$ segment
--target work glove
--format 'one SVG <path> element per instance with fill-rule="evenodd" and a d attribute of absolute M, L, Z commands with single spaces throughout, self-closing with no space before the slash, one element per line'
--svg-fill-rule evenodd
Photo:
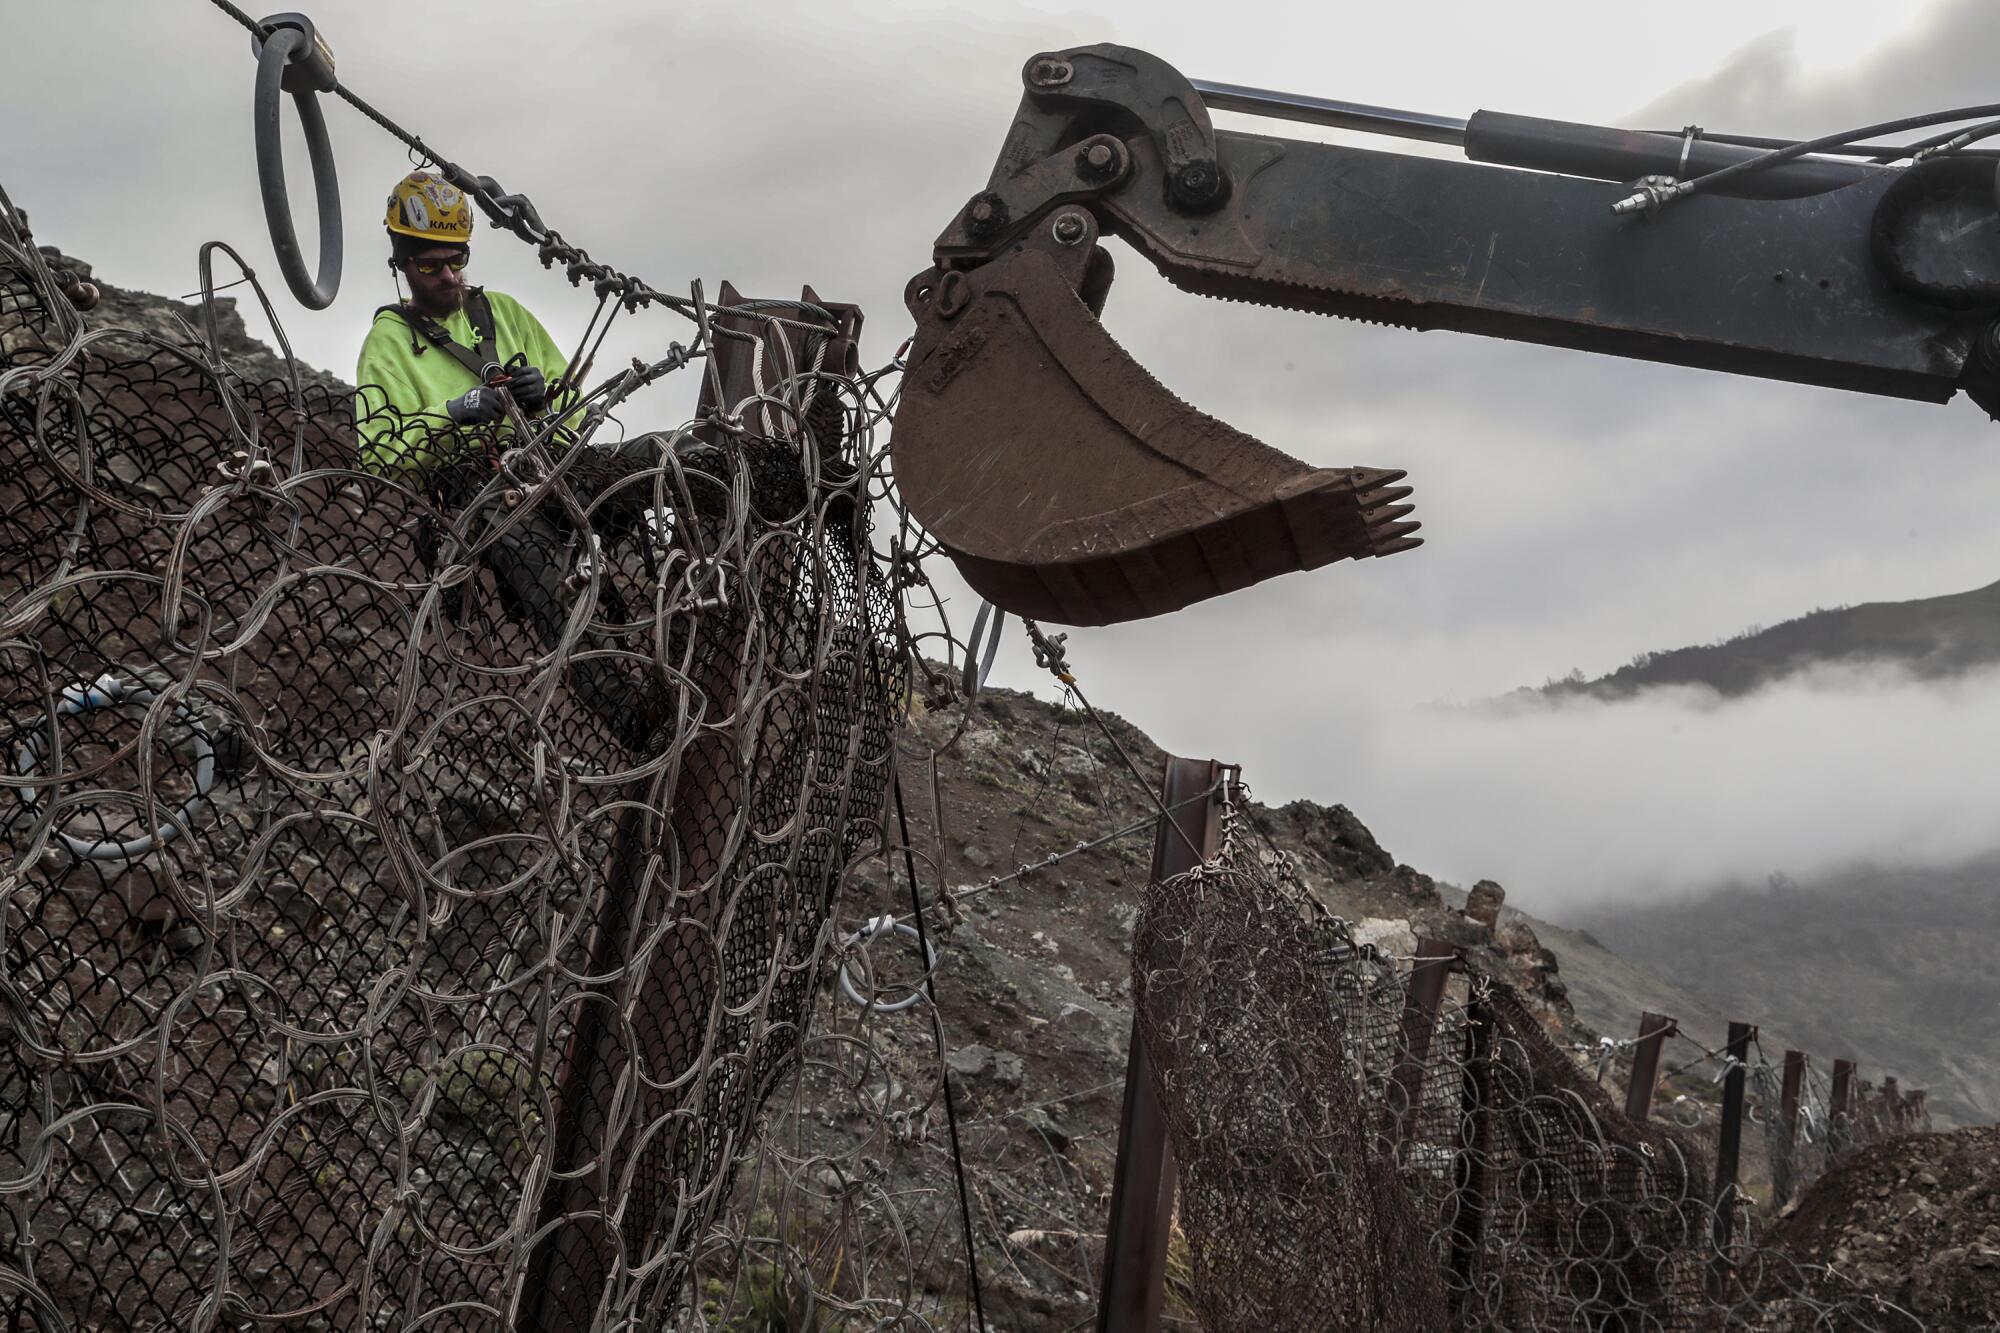
<path fill-rule="evenodd" d="M 486 424 L 500 420 L 505 415 L 505 403 L 501 390 L 491 386 L 479 386 L 450 401 L 447 410 L 451 420 L 461 426 Z"/>
<path fill-rule="evenodd" d="M 524 365 L 510 370 L 511 379 L 507 387 L 520 407 L 529 412 L 538 411 L 547 400 L 547 384 L 543 371 L 531 365 Z"/>

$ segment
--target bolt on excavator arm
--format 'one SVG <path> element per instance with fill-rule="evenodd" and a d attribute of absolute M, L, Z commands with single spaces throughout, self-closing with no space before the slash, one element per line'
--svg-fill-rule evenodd
<path fill-rule="evenodd" d="M 1689 140 L 1479 112 L 1462 132 L 1468 155 L 1544 169 L 1462 162 L 1215 130 L 1200 92 L 1164 61 L 1125 47 L 1096 46 L 1036 55 L 1023 69 L 1024 97 L 991 178 L 937 238 L 933 265 L 911 281 L 905 297 L 917 323 L 892 445 L 901 494 L 977 591 L 1003 608 L 1033 618 L 1086 626 L 1153 616 L 1278 575 L 1419 546 L 1398 470 L 1312 468 L 1179 401 L 1124 352 L 1098 320 L 1112 275 L 1101 235 L 1120 236 L 1178 286 L 1202 294 L 1421 329 L 1446 329 L 1939 403 L 1964 386 L 1984 405 L 1999 400 L 1994 314 L 2000 309 L 2000 237 L 1992 161 L 1943 158 L 1898 170 L 1806 156 L 1666 207 L 1613 212 L 1633 186 L 1585 177 L 1653 162 L 1689 170 Z M 1705 142 L 1693 161 L 1709 170 L 1755 154 Z"/>

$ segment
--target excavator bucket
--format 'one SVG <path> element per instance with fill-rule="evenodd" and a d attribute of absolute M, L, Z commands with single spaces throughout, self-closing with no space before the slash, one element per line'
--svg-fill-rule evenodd
<path fill-rule="evenodd" d="M 898 488 L 913 514 L 939 540 L 971 587 L 1001 608 L 1029 618 L 1079 626 L 1110 624 L 1158 615 L 1286 573 L 1418 546 L 1400 470 L 1311 468 L 1175 398 L 1117 344 L 1048 253 L 1023 248 L 969 272 L 932 270 L 912 281 L 907 298 L 918 323 L 891 442 Z"/>

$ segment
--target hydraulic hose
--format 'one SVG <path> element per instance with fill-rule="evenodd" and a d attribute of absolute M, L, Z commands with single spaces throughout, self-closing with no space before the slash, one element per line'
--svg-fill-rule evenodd
<path fill-rule="evenodd" d="M 317 99 L 319 90 L 309 82 L 285 77 L 295 62 L 306 70 L 315 52 L 313 35 L 296 27 L 278 25 L 260 45 L 254 96 L 255 147 L 264 211 L 280 270 L 294 297 L 310 310 L 326 309 L 336 297 L 342 273 L 343 233 L 335 160 Z M 318 216 L 319 256 L 317 277 L 308 276 L 295 229 L 285 174 L 280 123 L 282 95 L 288 83 L 307 143 L 314 180 Z"/>
<path fill-rule="evenodd" d="M 1615 215 L 1651 210 L 1692 194 L 1708 192 L 1742 193 L 1742 178 L 1765 173 L 1808 154 L 1843 146 L 1873 135 L 1896 133 L 1937 125 L 2000 115 L 2000 104 L 1985 104 L 1897 119 L 1787 145 L 1717 170 L 1663 186 L 1644 181 L 1634 194 L 1611 206 Z M 1724 184 L 1733 187 L 1727 191 L 1719 190 Z"/>

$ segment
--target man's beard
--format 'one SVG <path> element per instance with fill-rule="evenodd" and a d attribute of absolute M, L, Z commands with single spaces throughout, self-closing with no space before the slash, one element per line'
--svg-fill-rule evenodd
<path fill-rule="evenodd" d="M 465 287 L 454 288 L 449 294 L 432 295 L 427 299 L 413 295 L 424 314 L 441 319 L 457 313 L 463 308 L 466 297 Z"/>

